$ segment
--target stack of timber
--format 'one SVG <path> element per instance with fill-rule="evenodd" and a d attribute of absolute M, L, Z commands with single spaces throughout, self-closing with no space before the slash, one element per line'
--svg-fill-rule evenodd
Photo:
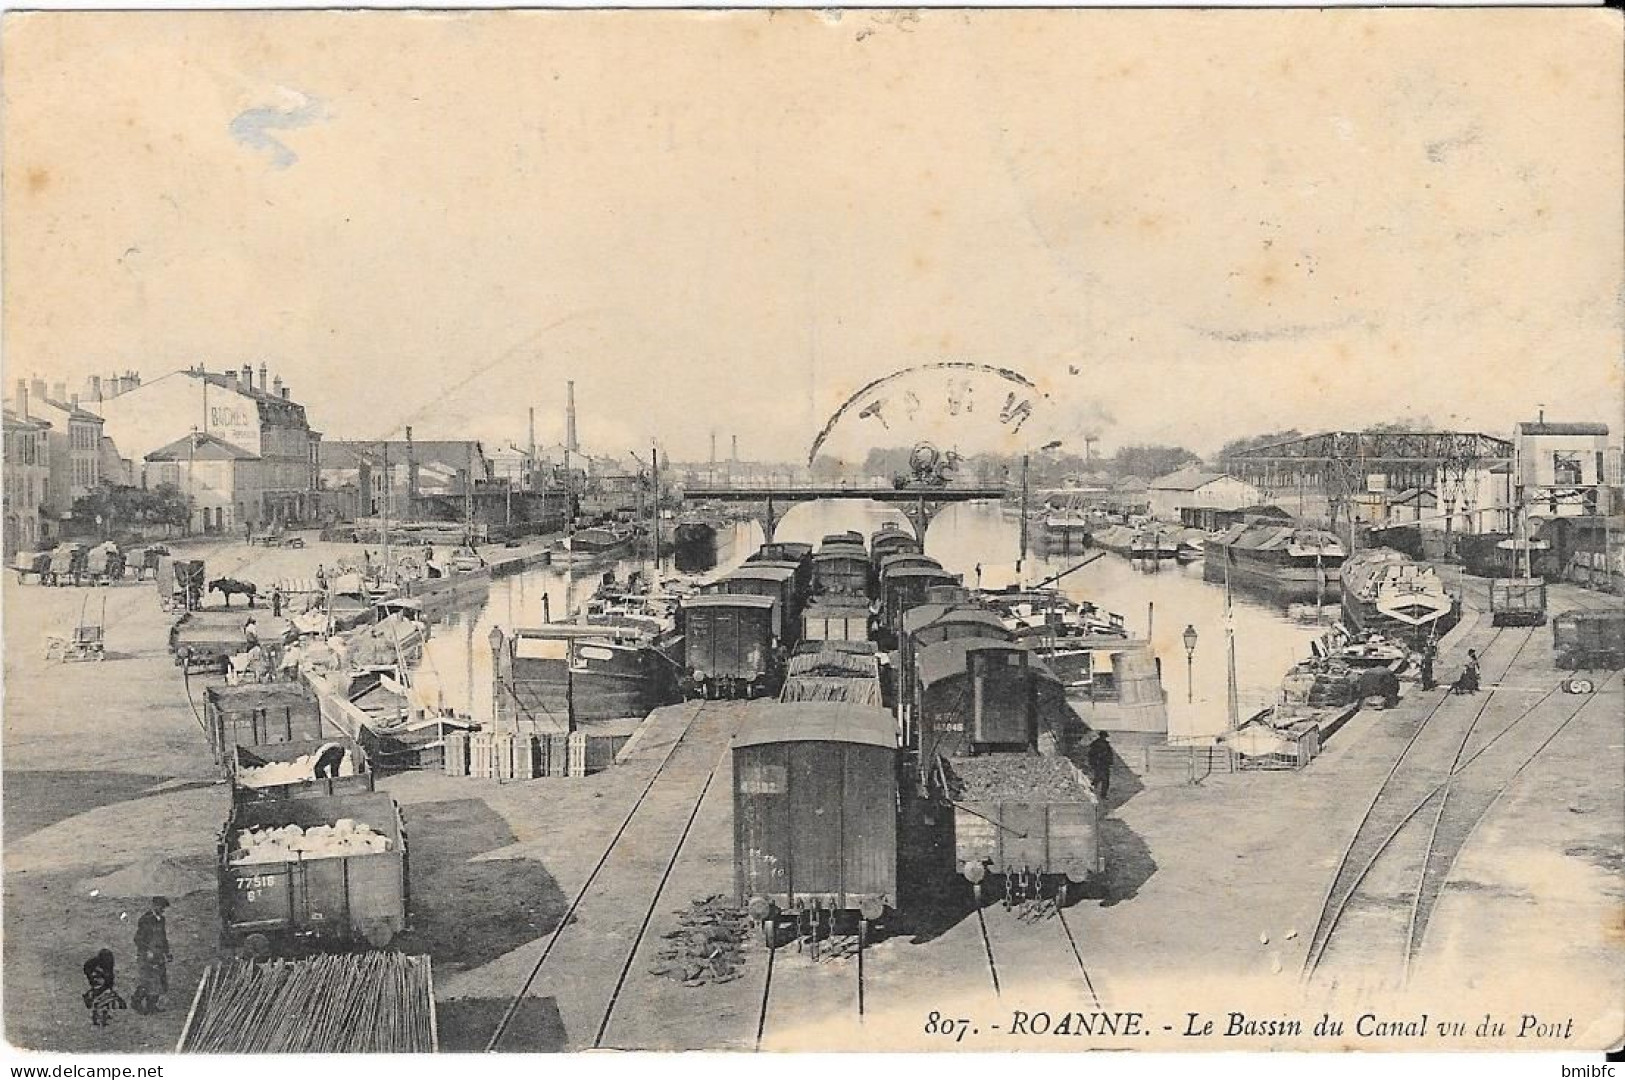
<path fill-rule="evenodd" d="M 200 984 L 175 1051 L 181 1053 L 429 1053 L 439 1051 L 430 957 L 387 952 L 365 952 L 295 960 L 237 961 L 208 967 Z"/>

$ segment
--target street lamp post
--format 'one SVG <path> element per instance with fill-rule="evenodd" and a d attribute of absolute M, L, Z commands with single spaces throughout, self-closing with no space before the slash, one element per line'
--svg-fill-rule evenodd
<path fill-rule="evenodd" d="M 1193 625 L 1188 624 L 1182 634 L 1182 638 L 1187 658 L 1187 704 L 1193 703 L 1193 656 L 1198 640 L 1198 634 Z"/>

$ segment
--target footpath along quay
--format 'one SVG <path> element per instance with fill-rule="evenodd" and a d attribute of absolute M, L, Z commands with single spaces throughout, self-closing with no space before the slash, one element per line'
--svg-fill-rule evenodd
<path fill-rule="evenodd" d="M 401 801 L 412 833 L 413 927 L 399 947 L 433 957 L 444 1050 L 505 1049 L 788 1047 L 837 1032 L 853 1046 L 931 1047 L 917 986 L 941 987 L 941 1008 L 992 1018 L 1015 1007 L 1133 1010 L 1173 999 L 1223 1014 L 1240 980 L 1301 1009 L 1301 972 L 1338 868 L 1413 733 L 1483 705 L 1480 736 L 1511 727 L 1556 680 L 1548 629 L 1495 631 L 1471 609 L 1440 658 L 1440 677 L 1452 679 L 1468 647 L 1485 655 L 1485 694 L 1452 700 L 1411 687 L 1397 710 L 1360 712 L 1306 771 L 1215 775 L 1197 787 L 1172 774 L 1137 775 L 1138 755 L 1124 754 L 1103 833 L 1109 868 L 1103 891 L 1046 920 L 1024 922 L 1001 908 L 921 907 L 872 939 L 864 955 L 862 1016 L 855 953 L 838 940 L 814 959 L 791 944 L 769 959 L 757 936 L 741 942 L 738 978 L 689 985 L 657 972 L 663 947 L 693 901 L 732 892 L 731 775 L 726 747 L 738 706 L 685 704 L 656 711 L 625 762 L 596 776 L 502 784 L 419 772 L 388 777 L 379 786 Z M 6 586 L 6 989 L 12 1004 L 8 1036 L 20 1045 L 107 1051 L 172 1048 L 201 969 L 220 958 L 212 851 L 227 799 L 164 643 L 169 618 L 157 610 L 150 585 L 108 588 L 108 659 L 104 664 L 50 665 L 28 644 L 75 618 L 86 590 L 18 586 Z M 1563 964 L 1577 986 L 1616 986 L 1619 836 L 1616 784 L 1624 768 L 1616 679 L 1507 782 L 1460 844 L 1438 894 L 1413 978 L 1492 981 L 1523 964 Z M 170 896 L 172 1009 L 152 1018 L 124 1014 L 102 1031 L 59 1000 L 85 957 L 106 946 L 126 959 L 142 896 Z M 200 552 L 211 571 L 252 579 L 308 573 L 356 547 L 314 544 L 304 551 L 250 549 L 239 542 Z M 1554 586 L 1551 610 L 1608 600 L 1567 586 Z M 1350 902 L 1351 913 L 1393 904 L 1376 879 Z M 1602 1012 L 1554 987 L 1532 990 L 1575 1012 Z M 1533 911 L 1561 911 L 1563 933 L 1540 932 Z M 1175 1032 L 1137 1038 L 1133 1046 L 1174 1045 L 1178 1018 Z M 1027 1048 L 1072 1049 L 1066 1040 Z"/>

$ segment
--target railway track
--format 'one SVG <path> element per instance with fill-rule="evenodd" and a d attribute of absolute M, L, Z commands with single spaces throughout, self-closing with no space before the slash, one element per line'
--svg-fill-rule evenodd
<path fill-rule="evenodd" d="M 499 1051 L 519 1010 L 534 990 L 542 990 L 555 969 L 573 981 L 568 994 L 557 995 L 567 1035 L 583 1032 L 571 1042 L 578 1046 L 603 1046 L 635 960 L 651 926 L 668 883 L 727 750 L 728 742 L 744 717 L 743 710 L 696 701 L 678 735 L 634 801 L 542 949 L 487 1042 L 486 1051 Z M 614 930 L 616 917 L 629 908 L 642 914 L 629 942 Z M 696 726 L 708 707 L 722 713 L 715 729 L 696 737 Z M 592 972 L 594 985 L 581 985 L 583 972 Z M 613 975 L 607 982 L 596 982 L 600 975 Z"/>
<path fill-rule="evenodd" d="M 872 1005 L 870 981 L 866 976 L 866 954 L 869 947 L 868 934 L 836 933 L 819 941 L 816 960 L 807 940 L 767 950 L 765 977 L 760 994 L 754 1045 L 756 1050 L 770 1049 L 768 1042 L 772 1035 L 789 1030 L 792 1024 L 821 1025 L 847 1020 L 861 1025 Z"/>
<path fill-rule="evenodd" d="M 1492 650 L 1517 642 L 1510 655 L 1494 660 L 1501 672 L 1482 699 L 1445 694 L 1424 716 L 1385 779 L 1344 852 L 1324 902 L 1305 960 L 1303 975 L 1310 980 L 1333 966 L 1327 958 L 1347 955 L 1358 969 L 1367 974 L 1387 960 L 1392 981 L 1405 982 L 1417 963 L 1435 907 L 1459 853 L 1489 808 L 1542 749 L 1597 699 L 1595 694 L 1579 700 L 1559 693 L 1561 682 L 1523 688 L 1504 683 L 1538 628 L 1530 628 L 1519 635 L 1497 630 L 1485 647 L 1483 660 L 1489 664 Z"/>

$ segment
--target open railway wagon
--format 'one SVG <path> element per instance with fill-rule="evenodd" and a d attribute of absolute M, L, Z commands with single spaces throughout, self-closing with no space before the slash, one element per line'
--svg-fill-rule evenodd
<path fill-rule="evenodd" d="M 774 597 L 745 594 L 712 593 L 686 597 L 681 601 L 685 630 L 682 686 L 685 698 L 725 699 L 762 697 L 776 692 L 782 668 L 774 627 L 780 604 Z"/>
<path fill-rule="evenodd" d="M 218 847 L 218 883 L 223 945 L 266 956 L 276 943 L 291 945 L 312 939 L 335 944 L 366 944 L 381 949 L 406 928 L 409 906 L 407 835 L 397 802 L 387 794 L 371 793 L 248 802 L 234 805 L 220 836 Z"/>
<path fill-rule="evenodd" d="M 1625 607 L 1610 610 L 1577 609 L 1560 613 L 1552 619 L 1556 666 L 1568 670 L 1616 670 L 1625 666 Z"/>
<path fill-rule="evenodd" d="M 804 642 L 788 660 L 785 678 L 779 700 L 784 703 L 821 702 L 836 702 L 876 707 L 884 705 L 879 658 L 871 642 Z"/>
<path fill-rule="evenodd" d="M 223 1054 L 306 1053 L 435 1053 L 439 1047 L 431 958 L 391 952 L 367 951 L 296 959 L 236 960 L 208 966 L 200 982 L 175 1049 L 177 1053 Z"/>
<path fill-rule="evenodd" d="M 880 708 L 842 703 L 755 703 L 732 743 L 736 890 L 738 901 L 762 927 L 769 947 L 776 943 L 778 924 L 789 920 L 816 945 L 820 932 L 841 920 L 856 920 L 861 946 L 869 926 L 895 908 L 898 891 L 898 751 L 893 717 Z"/>
<path fill-rule="evenodd" d="M 204 694 L 204 723 L 215 761 L 228 775 L 237 765 L 236 747 L 245 746 L 258 751 L 280 744 L 320 742 L 333 733 L 324 724 L 317 696 L 303 682 L 237 686 L 217 685 L 207 687 Z"/>
<path fill-rule="evenodd" d="M 1536 626 L 1545 624 L 1547 617 L 1546 605 L 1547 601 L 1545 580 L 1538 578 L 1496 578 L 1490 580 L 1490 605 L 1493 626 Z"/>
<path fill-rule="evenodd" d="M 297 635 L 291 619 L 274 617 L 268 612 L 220 607 L 188 610 L 170 628 L 168 646 L 177 664 L 187 671 L 228 672 L 232 658 L 248 649 L 244 626 L 249 617 L 254 618 L 257 638 L 265 649 L 279 649 L 292 642 Z"/>
<path fill-rule="evenodd" d="M 331 739 L 303 739 L 260 745 L 238 745 L 232 746 L 229 779 L 234 803 L 369 793 L 374 792 L 374 775 L 366 756 L 359 745 L 348 738 L 338 737 Z M 330 775 L 317 776 L 320 760 L 331 748 L 338 748 L 331 755 L 340 759 Z"/>
<path fill-rule="evenodd" d="M 984 901 L 984 885 L 990 882 L 1006 907 L 1053 898 L 1059 908 L 1081 893 L 1106 869 L 1100 837 L 1100 805 L 1082 770 L 1063 757 L 1026 753 L 1001 753 L 976 756 L 939 757 L 933 762 L 929 788 L 953 808 L 955 862 L 961 876 L 970 882 L 978 908 Z"/>

